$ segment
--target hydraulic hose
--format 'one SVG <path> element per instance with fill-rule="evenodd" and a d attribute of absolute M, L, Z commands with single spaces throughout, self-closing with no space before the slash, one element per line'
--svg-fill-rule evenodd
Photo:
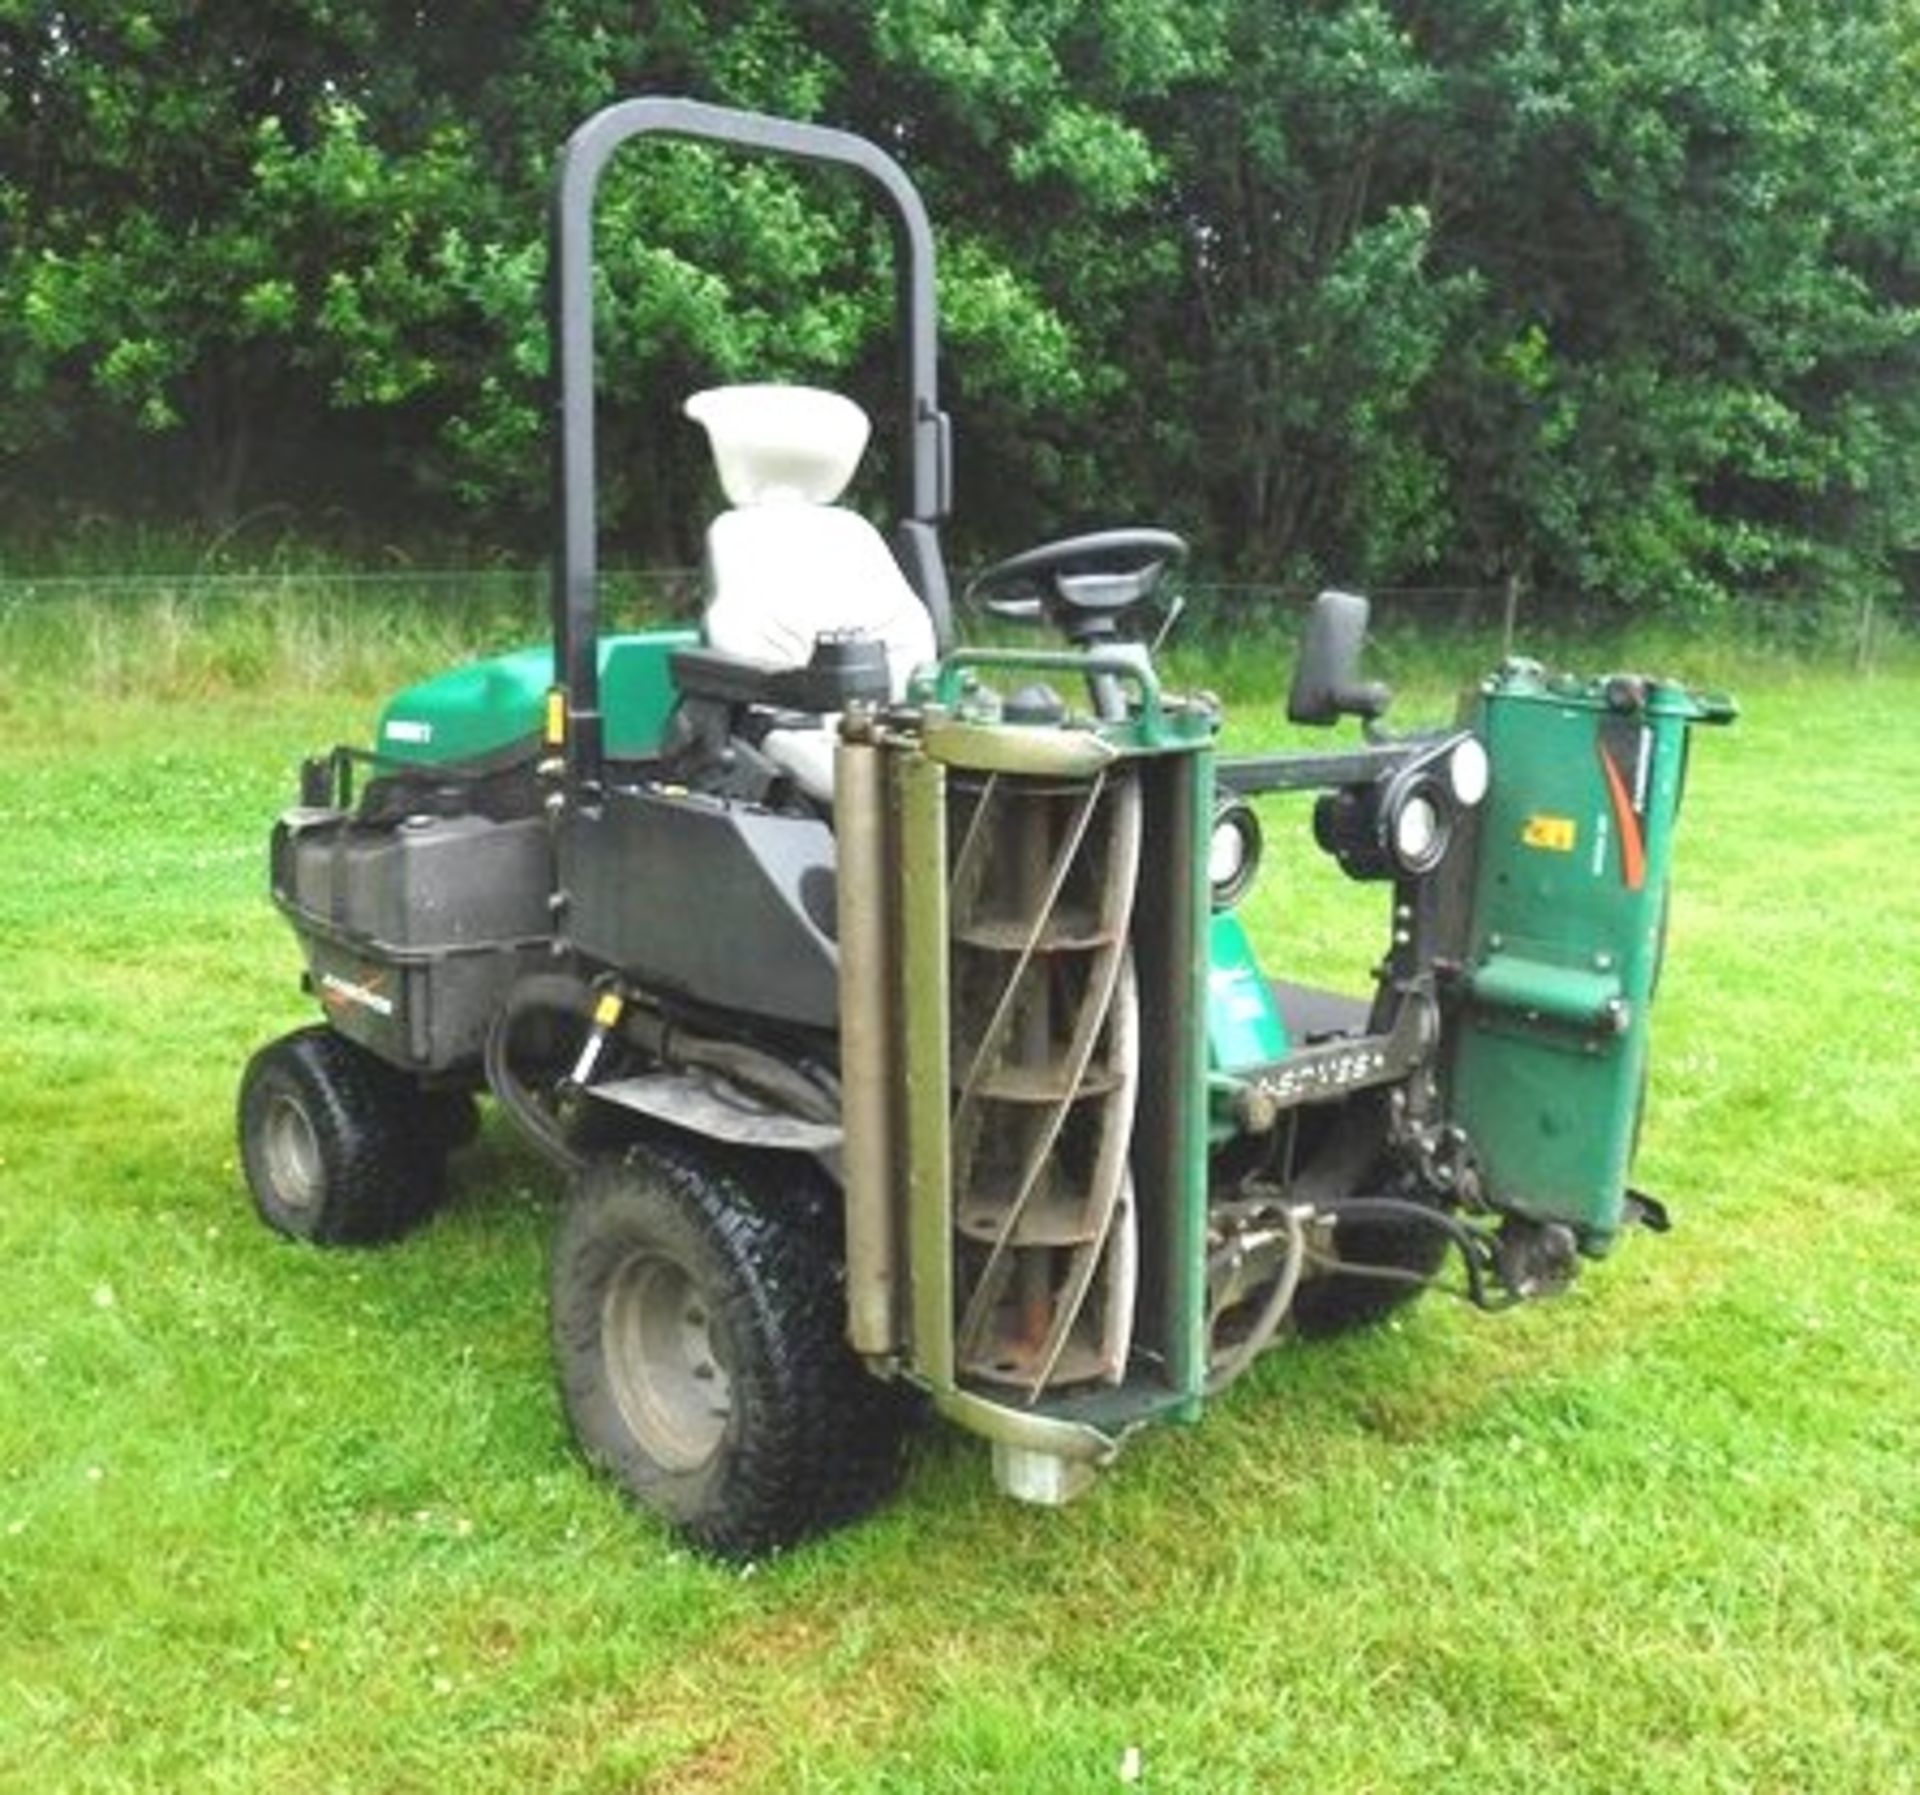
<path fill-rule="evenodd" d="M 513 987 L 486 1040 L 482 1062 L 490 1088 L 536 1149 L 565 1172 L 583 1171 L 589 1159 L 569 1140 L 565 1130 L 513 1068 L 513 1031 L 526 1015 L 540 1010 L 570 1019 L 585 1029 L 592 1013 L 596 992 L 584 979 L 563 972 L 528 976 Z M 731 1080 L 785 1112 L 816 1121 L 838 1122 L 840 1109 L 833 1095 L 813 1079 L 760 1049 L 695 1033 L 635 1006 L 628 1011 L 627 1027 L 640 1049 L 666 1065 L 700 1067 Z"/>
<path fill-rule="evenodd" d="M 1306 1235 L 1299 1216 L 1291 1206 L 1283 1212 L 1287 1235 L 1286 1255 L 1279 1273 L 1253 1325 L 1245 1337 L 1209 1366 L 1206 1394 L 1216 1395 L 1243 1374 L 1274 1339 L 1297 1291 L 1307 1254 Z"/>
<path fill-rule="evenodd" d="M 562 1170 L 576 1173 L 587 1168 L 588 1158 L 571 1144 L 557 1119 L 547 1111 L 512 1068 L 511 1044 L 515 1025 L 526 1015 L 539 1009 L 568 1016 L 584 1024 L 591 1010 L 592 993 L 585 981 L 565 973 L 535 974 L 514 985 L 488 1033 L 483 1052 L 483 1066 L 490 1089 L 538 1152 Z"/>
<path fill-rule="evenodd" d="M 1342 1198 L 1319 1205 L 1319 1212 L 1338 1222 L 1344 1220 L 1412 1221 L 1443 1231 L 1459 1250 L 1466 1275 L 1468 1300 L 1483 1310 L 1495 1311 L 1514 1306 L 1521 1298 L 1513 1292 L 1493 1293 L 1488 1286 L 1488 1255 L 1490 1247 L 1487 1237 L 1444 1211 L 1409 1199 L 1379 1196 Z M 1319 1260 L 1328 1270 L 1342 1274 L 1425 1284 L 1433 1280 L 1398 1267 L 1370 1266 L 1333 1258 Z"/>

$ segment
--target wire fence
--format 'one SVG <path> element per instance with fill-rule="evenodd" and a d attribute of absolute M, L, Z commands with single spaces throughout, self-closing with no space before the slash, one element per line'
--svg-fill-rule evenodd
<path fill-rule="evenodd" d="M 1850 602 L 1817 601 L 1784 593 L 1754 593 L 1711 613 L 1648 613 L 1513 579 L 1493 585 L 1360 586 L 1372 603 L 1375 626 L 1498 639 L 1502 654 L 1526 651 L 1530 643 L 1565 645 L 1651 627 L 1679 635 L 1695 635 L 1740 648 L 1808 655 L 1870 673 L 1896 642 L 1920 639 L 1920 593 L 1887 600 L 1869 594 Z M 1186 590 L 1202 622 L 1228 626 L 1278 614 L 1302 614 L 1318 587 L 1250 582 L 1188 582 Z"/>
<path fill-rule="evenodd" d="M 526 603 L 531 610 L 545 607 L 552 577 L 545 568 L 484 567 L 469 569 L 396 569 L 368 570 L 289 567 L 237 572 L 147 572 L 120 574 L 73 573 L 0 577 L 0 605 L 92 600 L 109 604 L 166 598 L 212 605 L 266 603 L 278 597 L 324 597 L 380 603 L 475 601 L 487 604 Z M 667 606 L 696 603 L 701 575 L 692 567 L 608 571 L 601 578 L 602 591 L 611 600 Z"/>
<path fill-rule="evenodd" d="M 344 569 L 289 567 L 249 572 L 72 573 L 0 578 L 0 646 L 9 622 L 83 606 L 96 615 L 163 607 L 185 627 L 293 605 L 330 614 L 345 628 L 361 615 L 392 617 L 404 613 L 486 637 L 545 633 L 551 576 L 543 567 Z M 1502 652 L 1619 633 L 1644 623 L 1700 635 L 1735 646 L 1808 654 L 1870 673 L 1896 641 L 1920 639 L 1920 593 L 1889 601 L 1870 596 L 1845 604 L 1757 593 L 1710 615 L 1640 614 L 1512 579 L 1489 584 L 1363 586 L 1382 629 L 1470 635 L 1499 643 Z M 1179 586 L 1186 608 L 1183 630 L 1198 638 L 1233 638 L 1250 629 L 1286 631 L 1302 617 L 1317 588 L 1301 584 L 1187 578 Z M 701 606 L 702 578 L 698 567 L 609 570 L 602 575 L 602 611 L 615 627 L 695 618 Z M 954 589 L 963 593 L 970 570 L 955 570 Z"/>

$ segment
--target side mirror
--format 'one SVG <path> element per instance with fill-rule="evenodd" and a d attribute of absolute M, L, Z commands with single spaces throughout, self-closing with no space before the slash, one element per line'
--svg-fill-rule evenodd
<path fill-rule="evenodd" d="M 1330 589 L 1316 597 L 1304 635 L 1287 704 L 1287 717 L 1296 724 L 1330 725 L 1346 714 L 1372 721 L 1385 713 L 1392 697 L 1389 688 L 1382 683 L 1361 681 L 1358 667 L 1370 609 L 1365 597 Z"/>

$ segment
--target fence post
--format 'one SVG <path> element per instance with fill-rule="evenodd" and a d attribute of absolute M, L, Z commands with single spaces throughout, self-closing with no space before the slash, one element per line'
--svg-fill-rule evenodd
<path fill-rule="evenodd" d="M 1869 590 L 1862 596 L 1856 651 L 1856 673 L 1863 674 L 1871 671 L 1875 613 L 1874 594 Z"/>
<path fill-rule="evenodd" d="M 1522 582 L 1520 574 L 1517 570 L 1508 573 L 1505 583 L 1502 624 L 1502 659 L 1512 657 Z"/>

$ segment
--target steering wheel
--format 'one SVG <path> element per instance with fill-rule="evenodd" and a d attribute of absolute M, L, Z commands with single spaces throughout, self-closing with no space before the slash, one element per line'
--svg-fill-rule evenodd
<path fill-rule="evenodd" d="M 966 598 L 979 597 L 993 615 L 1025 621 L 1048 615 L 1073 642 L 1111 639 L 1118 616 L 1150 598 L 1168 565 L 1185 560 L 1189 547 L 1179 535 L 1157 528 L 1122 528 L 1061 539 L 1025 550 L 988 567 L 967 585 Z"/>

